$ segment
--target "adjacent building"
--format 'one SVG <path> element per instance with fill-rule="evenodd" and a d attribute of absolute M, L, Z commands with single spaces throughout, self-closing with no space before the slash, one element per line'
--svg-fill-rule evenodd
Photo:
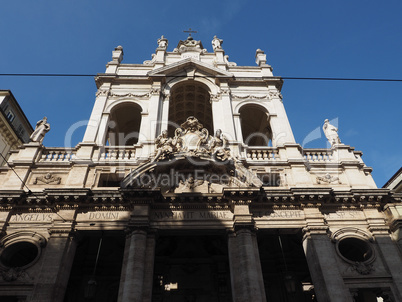
<path fill-rule="evenodd" d="M 96 75 L 97 93 L 90 119 L 82 142 L 73 148 L 47 147 L 38 142 L 27 143 L 12 153 L 9 161 L 12 168 L 0 170 L 0 222 L 3 228 L 0 243 L 0 301 L 66 302 L 89 301 L 210 301 L 292 301 L 347 302 L 402 301 L 401 223 L 402 219 L 401 193 L 376 186 L 360 152 L 342 143 L 334 126 L 325 120 L 324 131 L 331 145 L 326 149 L 303 148 L 295 140 L 287 117 L 281 92 L 283 80 L 274 75 L 263 50 L 256 50 L 256 66 L 237 66 L 224 52 L 221 39 L 213 37 L 211 51 L 190 36 L 168 52 L 168 40 L 162 36 L 151 59 L 139 64 L 123 63 L 123 49 L 120 45 L 113 52 L 105 72 Z"/>
<path fill-rule="evenodd" d="M 30 141 L 29 138 L 33 131 L 32 127 L 17 101 L 10 90 L 0 90 L 0 151 L 3 157 L 0 158 L 0 166 L 5 165 L 6 161 L 9 156 L 9 152 L 11 149 L 15 149 L 19 146 Z"/>
<path fill-rule="evenodd" d="M 386 182 L 388 183 L 384 184 L 383 188 L 386 188 L 392 190 L 396 192 L 402 192 L 402 167 Z"/>

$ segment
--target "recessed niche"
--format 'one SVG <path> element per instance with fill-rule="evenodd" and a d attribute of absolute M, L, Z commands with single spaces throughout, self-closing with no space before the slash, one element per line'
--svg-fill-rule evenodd
<path fill-rule="evenodd" d="M 344 238 L 339 241 L 337 247 L 340 255 L 347 260 L 354 262 L 367 262 L 373 258 L 373 250 L 369 242 L 361 239 L 352 237 L 347 237 L 349 238 Z"/>

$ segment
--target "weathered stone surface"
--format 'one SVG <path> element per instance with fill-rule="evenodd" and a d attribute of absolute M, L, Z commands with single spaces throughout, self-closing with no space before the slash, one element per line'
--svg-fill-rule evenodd
<path fill-rule="evenodd" d="M 212 40 L 213 52 L 208 52 L 201 42 L 190 37 L 182 41 L 170 52 L 168 39 L 162 36 L 152 57 L 142 64 L 123 64 L 123 47 L 116 47 L 104 74 L 98 74 L 95 80 L 98 89 L 92 113 L 82 142 L 75 147 L 45 147 L 39 142 L 30 142 L 11 152 L 10 167 L 0 168 L 0 221 L 2 228 L 0 240 L 0 297 L 6 295 L 38 302 L 63 301 L 67 287 L 75 293 L 69 299 L 95 299 L 99 301 L 152 301 L 153 297 L 195 301 L 258 301 L 300 298 L 307 300 L 316 295 L 318 301 L 352 301 L 352 296 L 360 298 L 380 296 L 391 301 L 401 301 L 402 197 L 401 192 L 377 188 L 360 152 L 340 142 L 336 128 L 327 123 L 326 133 L 332 145 L 329 149 L 304 148 L 295 141 L 282 99 L 282 79 L 274 76 L 262 49 L 256 52 L 256 67 L 238 66 L 225 55 L 223 40 L 216 37 Z M 22 249 L 40 245 L 35 238 L 41 236 L 47 241 L 36 260 L 20 268 L 10 267 L 13 254 L 10 241 Z M 161 263 L 168 260 L 161 250 L 175 259 L 170 271 L 180 277 L 198 274 L 195 282 L 208 279 L 207 285 L 192 287 L 184 281 L 170 280 Z M 361 254 L 343 255 L 339 243 L 346 238 L 354 238 L 370 251 L 372 257 L 368 260 Z M 287 246 L 264 246 L 264 239 L 285 236 Z M 287 283 L 290 269 L 296 270 L 294 288 Z M 100 238 L 108 238 L 108 244 L 102 247 Z M 130 230 L 124 243 L 123 231 Z M 159 265 L 157 272 L 154 267 L 155 258 Z M 24 231 L 37 235 L 29 238 Z M 72 233 L 77 234 L 78 241 L 72 238 Z M 79 241 L 80 234 L 88 241 Z M 164 240 L 156 241 L 160 233 Z"/>

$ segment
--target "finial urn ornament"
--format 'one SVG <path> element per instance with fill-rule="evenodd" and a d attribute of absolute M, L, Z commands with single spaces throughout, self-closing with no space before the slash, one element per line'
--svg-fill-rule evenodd
<path fill-rule="evenodd" d="M 160 39 L 159 38 L 157 42 L 158 44 L 158 48 L 161 49 L 166 49 L 168 45 L 168 40 L 162 35 Z"/>

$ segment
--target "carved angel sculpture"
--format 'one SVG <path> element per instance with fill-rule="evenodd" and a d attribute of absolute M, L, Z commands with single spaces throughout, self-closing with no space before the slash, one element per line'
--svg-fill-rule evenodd
<path fill-rule="evenodd" d="M 223 161 L 229 158 L 230 158 L 230 151 L 228 147 L 227 148 L 228 141 L 226 137 L 222 134 L 222 130 L 218 129 L 215 134 L 215 136 L 211 138 L 209 145 L 209 149 L 211 153 L 214 157 Z"/>
<path fill-rule="evenodd" d="M 156 138 L 155 142 L 157 150 L 157 152 L 153 160 L 154 161 L 159 160 L 157 159 L 162 159 L 169 156 L 173 153 L 174 149 L 174 145 L 172 139 L 168 137 L 168 133 L 167 130 L 163 130 L 161 134 Z"/>

